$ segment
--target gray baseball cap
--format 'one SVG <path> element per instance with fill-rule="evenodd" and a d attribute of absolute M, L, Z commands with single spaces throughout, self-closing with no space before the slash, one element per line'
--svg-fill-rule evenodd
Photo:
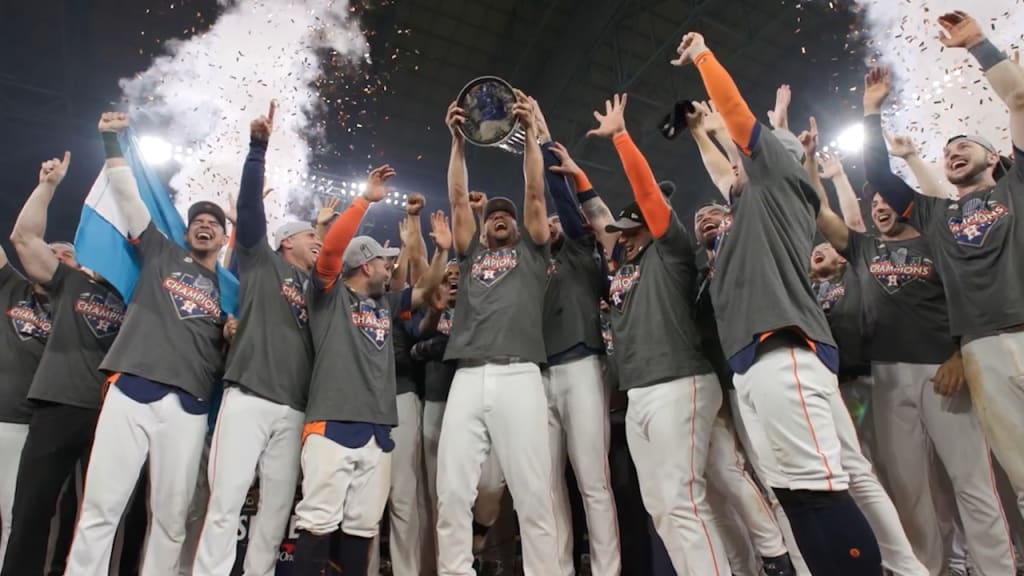
<path fill-rule="evenodd" d="M 388 258 L 397 257 L 400 252 L 400 248 L 384 248 L 381 244 L 371 237 L 367 236 L 357 236 L 351 240 L 343 255 L 342 273 L 347 273 L 377 258 Z"/>
<path fill-rule="evenodd" d="M 278 227 L 274 233 L 273 238 L 273 248 L 275 251 L 280 249 L 282 241 L 295 235 L 303 232 L 315 230 L 312 225 L 307 222 L 295 221 L 287 222 Z"/>
<path fill-rule="evenodd" d="M 956 141 L 965 140 L 976 143 L 984 148 L 989 152 L 994 154 L 998 154 L 997 150 L 990 141 L 979 135 L 975 134 L 969 135 L 958 135 L 951 138 L 946 142 L 946 146 Z"/>

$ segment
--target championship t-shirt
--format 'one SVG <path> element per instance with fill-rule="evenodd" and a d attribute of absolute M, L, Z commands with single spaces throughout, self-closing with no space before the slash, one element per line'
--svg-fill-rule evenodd
<path fill-rule="evenodd" d="M 209 401 L 214 383 L 222 378 L 224 367 L 224 350 L 223 327 L 227 316 L 221 309 L 217 274 L 194 260 L 184 248 L 166 238 L 152 222 L 133 243 L 142 263 L 132 300 L 121 332 L 100 367 L 103 371 L 130 374 L 161 384 L 177 388 L 203 401 Z"/>
<path fill-rule="evenodd" d="M 729 213 L 722 222 L 716 244 L 711 286 L 711 292 L 723 349 L 734 371 L 745 373 L 754 358 L 742 363 L 734 361 L 737 354 L 746 349 L 762 334 L 792 327 L 814 342 L 835 346 L 825 315 L 817 303 L 810 281 L 810 256 L 816 231 L 816 216 L 820 205 L 817 194 L 797 160 L 770 131 L 761 127 L 751 156 L 742 158 L 750 180 L 742 194 L 734 198 Z"/>
<path fill-rule="evenodd" d="M 27 396 L 51 330 L 49 314 L 33 292 L 32 284 L 8 263 L 0 269 L 0 301 L 5 312 L 4 323 L 0 333 L 0 369 L 4 374 L 0 389 L 0 422 L 27 424 L 31 421 L 32 406 Z"/>
<path fill-rule="evenodd" d="M 518 357 L 523 362 L 542 364 L 546 361 L 542 314 L 549 259 L 548 245 L 536 245 L 526 233 L 514 245 L 491 250 L 482 245 L 475 234 L 467 253 L 459 255 L 460 276 L 456 307 L 459 312 L 455 319 L 446 351 L 445 360 L 470 360 L 481 361 L 501 357 Z"/>
<path fill-rule="evenodd" d="M 340 279 L 328 290 L 323 290 L 321 282 L 314 273 L 308 300 L 315 355 L 306 416 L 306 422 L 332 421 L 365 423 L 398 426 L 396 395 L 396 365 L 392 332 L 395 324 L 410 312 L 412 288 L 374 298 L 357 294 Z"/>
<path fill-rule="evenodd" d="M 125 305 L 119 293 L 105 281 L 97 281 L 82 271 L 70 268 L 60 263 L 51 280 L 43 285 L 50 297 L 51 307 L 52 331 L 29 393 L 29 399 L 56 403 L 88 409 L 99 409 L 105 378 L 100 369 L 101 363 L 115 341 L 126 318 Z"/>
<path fill-rule="evenodd" d="M 711 373 L 711 366 L 701 351 L 699 334 L 695 322 L 693 304 L 696 292 L 695 246 L 673 211 L 665 233 L 647 245 L 640 254 L 620 266 L 612 280 L 608 300 L 615 347 L 614 356 L 621 390 L 649 386 L 693 375 Z"/>
<path fill-rule="evenodd" d="M 950 327 L 953 335 L 975 338 L 991 335 L 1005 329 L 1024 325 L 1024 225 L 1017 222 L 1016 215 L 1024 206 L 1024 152 L 1015 148 L 1013 165 L 1006 175 L 992 188 L 974 192 L 953 200 L 917 195 L 908 209 L 909 223 L 923 234 L 929 243 L 944 284 L 950 317 Z"/>
<path fill-rule="evenodd" d="M 597 251 L 594 235 L 587 235 L 578 239 L 564 237 L 561 247 L 551 259 L 548 268 L 548 279 L 544 302 L 543 316 L 544 342 L 548 357 L 553 360 L 557 356 L 581 344 L 596 354 L 603 350 L 599 318 L 600 298 L 605 288 L 600 256 Z"/>
<path fill-rule="evenodd" d="M 856 267 L 849 264 L 843 266 L 842 272 L 834 279 L 812 280 L 812 288 L 827 319 L 839 352 L 839 376 L 844 377 L 854 377 L 869 374 L 870 370 L 864 351 L 864 332 L 861 291 Z"/>
<path fill-rule="evenodd" d="M 850 230 L 848 245 L 843 255 L 853 267 L 857 265 L 861 286 L 864 326 L 865 355 L 869 361 L 921 364 L 942 364 L 958 349 L 949 329 L 949 317 L 943 283 L 931 254 L 931 247 L 923 235 L 905 240 L 886 240 Z"/>
<path fill-rule="evenodd" d="M 427 358 L 424 367 L 424 401 L 442 402 L 446 401 L 456 369 L 455 363 L 443 361 L 445 348 L 449 337 L 454 316 L 454 308 L 448 307 L 442 313 L 437 325 L 436 333 L 427 339 L 433 341 L 431 348 L 438 348 L 440 353 L 435 357 Z"/>
<path fill-rule="evenodd" d="M 236 246 L 240 275 L 240 291 L 239 327 L 228 353 L 225 380 L 238 385 L 256 395 L 279 404 L 285 404 L 298 411 L 305 411 L 313 360 L 313 346 L 306 303 L 310 273 L 289 264 L 277 253 L 271 250 L 264 238 L 251 248 Z"/>
<path fill-rule="evenodd" d="M 710 265 L 704 265 L 699 268 L 698 275 L 698 287 L 695 305 L 695 317 L 701 340 L 701 346 L 724 390 L 730 390 L 734 389 L 732 382 L 732 372 L 722 349 L 712 301 L 710 291 Z"/>

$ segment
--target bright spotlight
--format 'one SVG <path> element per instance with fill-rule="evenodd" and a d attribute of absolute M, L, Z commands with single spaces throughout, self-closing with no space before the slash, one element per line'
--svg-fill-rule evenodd
<path fill-rule="evenodd" d="M 359 191 L 361 192 L 365 192 L 367 188 L 367 184 L 368 183 L 364 182 L 359 185 Z"/>
<path fill-rule="evenodd" d="M 846 128 L 837 138 L 838 147 L 845 152 L 858 152 L 862 149 L 864 141 L 864 133 L 862 124 L 856 124 Z"/>
<path fill-rule="evenodd" d="M 161 138 L 153 136 L 142 136 L 139 140 L 139 144 L 140 150 L 145 160 L 152 165 L 160 165 L 165 164 L 171 160 L 174 154 L 174 149 L 172 144 Z"/>

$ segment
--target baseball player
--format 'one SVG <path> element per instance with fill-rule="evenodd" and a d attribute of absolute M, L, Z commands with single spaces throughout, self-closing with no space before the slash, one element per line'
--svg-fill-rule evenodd
<path fill-rule="evenodd" d="M 0 461 L 4 462 L 0 475 L 0 565 L 1 567 L 11 530 L 12 512 L 20 459 L 32 416 L 32 403 L 27 397 L 33 378 L 40 361 L 51 327 L 46 296 L 41 287 L 22 276 L 9 262 L 5 251 L 0 246 L 0 303 L 7 319 L 0 334 L 0 363 L 6 377 L 0 388 Z"/>
<path fill-rule="evenodd" d="M 315 356 L 301 452 L 303 498 L 296 507 L 298 538 L 293 571 L 299 576 L 318 576 L 328 563 L 332 533 L 341 528 L 339 560 L 345 573 L 366 574 L 370 543 L 376 535 L 388 494 L 392 449 L 391 429 L 397 424 L 395 358 L 391 332 L 393 323 L 417 306 L 440 284 L 452 236 L 446 219 L 440 211 L 432 216 L 432 233 L 436 247 L 430 269 L 415 286 L 396 293 L 384 293 L 392 271 L 391 258 L 398 256 L 398 249 L 386 249 L 369 236 L 351 237 L 351 231 L 335 226 L 329 230 L 315 268 L 309 301 Z M 395 173 L 388 165 L 371 170 L 366 193 L 355 201 L 364 213 L 370 202 L 382 201 L 388 191 L 386 183 Z"/>
<path fill-rule="evenodd" d="M 25 203 L 12 235 L 12 241 L 29 278 L 44 287 L 50 299 L 52 330 L 27 396 L 35 406 L 19 465 L 10 536 L 2 574 L 11 575 L 43 574 L 52 523 L 62 489 L 67 483 L 74 490 L 74 473 L 78 464 L 87 459 L 100 405 L 103 379 L 97 368 L 118 332 L 125 313 L 125 305 L 117 291 L 101 278 L 81 268 L 74 259 L 73 247 L 66 244 L 47 244 L 44 240 L 49 202 L 69 167 L 70 155 L 66 152 L 63 160 L 54 159 L 43 164 L 39 177 L 39 184 Z"/>
<path fill-rule="evenodd" d="M 624 253 L 608 294 L 620 386 L 628 395 L 626 430 L 630 452 L 636 465 L 642 499 L 677 573 L 709 575 L 729 574 L 728 562 L 706 498 L 705 468 L 712 423 L 722 401 L 721 387 L 700 347 L 700 337 L 693 319 L 692 296 L 696 290 L 695 245 L 662 193 L 648 165 L 626 130 L 624 116 L 626 96 L 615 95 L 613 101 L 605 101 L 605 113 L 594 112 L 600 126 L 587 134 L 613 139 L 636 199 L 606 231 L 619 233 Z M 659 331 L 649 330 L 654 324 L 664 327 Z"/>
<path fill-rule="evenodd" d="M 1009 107 L 1009 130 L 1014 149 L 1014 163 L 1008 168 L 993 146 L 981 136 L 955 136 L 944 147 L 944 167 L 947 180 L 957 188 L 956 199 L 928 197 L 916 194 L 890 170 L 881 129 L 881 105 L 890 89 L 886 74 L 869 74 L 865 93 L 865 163 L 868 180 L 897 215 L 925 236 L 945 287 L 951 333 L 960 340 L 964 370 L 973 405 L 988 442 L 1018 492 L 1024 490 L 1024 425 L 1019 417 L 1024 410 L 1024 276 L 1020 253 L 1024 246 L 1024 226 L 1018 225 L 1014 214 L 1024 195 L 1024 116 L 1024 76 L 1020 68 L 986 38 L 981 25 L 963 11 L 940 16 L 940 40 L 947 48 L 965 48 L 976 59 L 994 91 Z"/>
<path fill-rule="evenodd" d="M 459 363 L 447 400 L 438 451 L 437 478 L 438 508 L 437 534 L 439 574 L 446 576 L 472 574 L 472 510 L 484 460 L 493 452 L 505 477 L 515 503 L 522 538 L 524 571 L 527 576 L 550 574 L 558 561 L 555 544 L 556 530 L 550 493 L 551 465 L 547 433 L 547 402 L 538 365 L 546 360 L 542 328 L 542 308 L 549 256 L 543 166 L 532 105 L 524 94 L 517 90 L 514 112 L 526 131 L 525 161 L 524 234 L 518 229 L 515 204 L 505 197 L 491 198 L 483 213 L 487 244 L 481 243 L 470 204 L 463 137 L 458 126 L 465 121 L 465 112 L 454 103 L 448 107 L 446 121 L 452 135 L 448 182 L 460 276 L 455 316 L 444 359 Z"/>
<path fill-rule="evenodd" d="M 258 471 L 260 483 L 259 509 L 250 526 L 243 572 L 248 576 L 273 576 L 280 546 L 291 513 L 299 471 L 299 454 L 313 353 L 305 297 L 310 272 L 322 245 L 320 239 L 309 222 L 290 222 L 282 225 L 274 235 L 273 247 L 268 242 L 263 198 L 265 158 L 277 104 L 271 103 L 268 114 L 253 121 L 250 128 L 250 149 L 244 165 L 237 205 L 236 253 L 240 274 L 240 314 L 238 322 L 227 325 L 227 336 L 232 339 L 225 372 L 226 385 L 211 446 L 208 470 L 210 495 L 194 567 L 195 576 L 215 576 L 229 573 L 234 564 L 239 516 L 253 478 Z"/>
<path fill-rule="evenodd" d="M 878 575 L 882 562 L 874 534 L 848 492 L 849 477 L 840 460 L 840 439 L 836 427 L 850 424 L 836 384 L 837 352 L 826 320 L 811 291 L 807 271 L 819 201 L 800 165 L 778 137 L 760 125 L 727 72 L 696 33 L 688 33 L 679 45 L 673 65 L 695 64 L 711 99 L 716 103 L 731 138 L 743 154 L 741 169 L 747 179 L 745 186 L 732 192 L 730 216 L 722 223 L 716 247 L 711 290 L 722 347 L 733 371 L 743 419 L 757 457 L 766 463 L 762 480 L 775 492 L 788 517 L 802 555 L 814 576 L 830 574 Z"/>
<path fill-rule="evenodd" d="M 562 145 L 553 142 L 539 105 L 533 101 L 544 161 L 546 181 L 557 213 L 549 218 L 551 253 L 544 303 L 544 336 L 548 359 L 542 374 L 548 403 L 548 426 L 552 465 L 553 497 L 562 575 L 574 575 L 572 518 L 565 474 L 567 460 L 571 462 L 586 513 L 592 574 L 596 576 L 615 576 L 621 571 L 617 517 L 608 471 L 609 427 L 609 390 L 602 376 L 604 348 L 599 315 L 600 297 L 608 292 L 608 272 L 594 234 L 586 231 L 582 213 L 565 177 L 572 176 L 580 192 L 594 190 L 583 171 L 565 167 L 553 149 Z"/>
<path fill-rule="evenodd" d="M 151 520 L 141 575 L 176 574 L 185 533 L 185 521 L 195 486 L 205 434 L 211 390 L 223 373 L 224 322 L 215 267 L 219 253 L 226 243 L 224 211 L 214 203 L 200 201 L 189 208 L 185 238 L 187 250 L 164 236 L 152 221 L 132 175 L 115 142 L 117 133 L 128 126 L 127 114 L 104 113 L 98 126 L 108 144 L 106 168 L 112 191 L 126 220 L 127 232 L 142 265 L 124 327 L 99 368 L 111 375 L 97 426 L 80 515 L 67 565 L 68 576 L 99 576 L 107 573 L 116 528 L 134 490 L 142 465 L 149 464 Z"/>

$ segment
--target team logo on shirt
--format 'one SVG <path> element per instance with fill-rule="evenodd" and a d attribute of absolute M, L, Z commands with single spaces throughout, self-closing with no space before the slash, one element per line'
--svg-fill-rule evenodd
<path fill-rule="evenodd" d="M 391 314 L 389 310 L 378 308 L 373 300 L 365 299 L 352 306 L 351 313 L 352 322 L 368 340 L 380 351 L 387 343 L 390 335 L 391 323 Z"/>
<path fill-rule="evenodd" d="M 884 289 L 890 294 L 896 293 L 904 286 L 917 281 L 926 280 L 932 276 L 933 270 L 933 261 L 922 256 L 911 254 L 905 247 L 901 247 L 896 250 L 887 254 L 887 257 L 875 256 L 868 267 L 870 272 Z"/>
<path fill-rule="evenodd" d="M 614 354 L 614 344 L 612 328 L 610 323 L 606 315 L 602 314 L 601 317 L 601 332 L 605 347 L 606 353 L 609 357 Z"/>
<path fill-rule="evenodd" d="M 30 301 L 20 301 L 7 310 L 7 315 L 11 320 L 15 332 L 22 341 L 34 338 L 44 340 L 48 337 L 51 331 L 51 322 L 46 313 Z"/>
<path fill-rule="evenodd" d="M 281 294 L 287 302 L 300 328 L 305 328 L 308 324 L 308 313 L 305 300 L 305 283 L 301 283 L 293 278 L 288 278 L 283 281 L 281 285 Z"/>
<path fill-rule="evenodd" d="M 961 207 L 961 216 L 951 216 L 948 220 L 948 226 L 955 240 L 961 245 L 974 248 L 982 247 L 992 228 L 1010 213 L 1009 208 L 994 200 L 987 200 L 976 198 L 963 203 Z M 953 203 L 949 209 L 955 209 L 959 206 Z"/>
<path fill-rule="evenodd" d="M 626 300 L 638 282 L 640 275 L 640 267 L 636 264 L 626 264 L 619 269 L 612 280 L 609 293 L 609 304 L 621 312 L 624 308 Z"/>
<path fill-rule="evenodd" d="M 444 311 L 439 320 L 437 326 L 437 330 L 440 334 L 449 335 L 452 327 L 454 311 L 450 308 L 449 308 Z"/>
<path fill-rule="evenodd" d="M 558 263 L 556 258 L 550 258 L 547 268 L 547 275 L 549 278 L 554 275 L 558 273 Z"/>
<path fill-rule="evenodd" d="M 174 272 L 163 280 L 162 286 L 168 293 L 180 319 L 185 320 L 209 318 L 219 321 L 222 316 L 222 312 L 219 301 L 219 293 L 214 282 L 205 276 L 179 272 Z"/>
<path fill-rule="evenodd" d="M 81 316 L 95 337 L 100 339 L 112 336 L 117 334 L 125 317 L 125 303 L 115 294 L 111 293 L 103 294 L 81 293 L 74 303 L 74 311 Z"/>
<path fill-rule="evenodd" d="M 815 289 L 818 302 L 824 312 L 829 312 L 845 295 L 845 282 L 834 282 L 824 281 L 816 284 Z"/>
<path fill-rule="evenodd" d="M 477 256 L 471 267 L 471 277 L 487 287 L 491 287 L 503 278 L 518 265 L 518 252 L 514 247 L 495 250 L 489 250 Z"/>

